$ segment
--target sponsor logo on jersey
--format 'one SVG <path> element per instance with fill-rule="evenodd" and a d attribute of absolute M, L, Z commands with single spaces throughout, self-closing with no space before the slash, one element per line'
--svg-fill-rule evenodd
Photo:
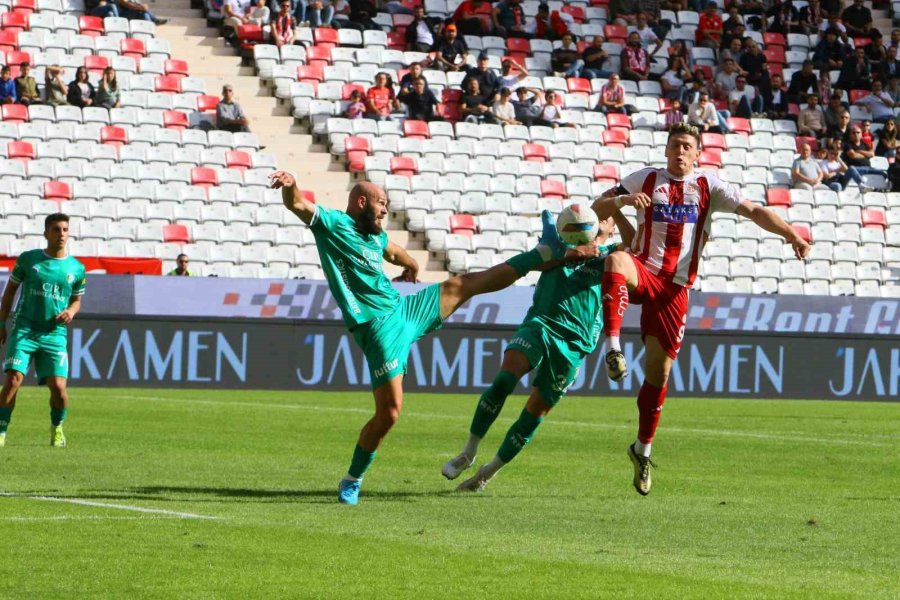
<path fill-rule="evenodd" d="M 74 275 L 70 274 L 67 274 L 66 279 L 67 283 L 71 285 L 74 281 L 75 279 Z"/>
<path fill-rule="evenodd" d="M 676 205 L 654 204 L 652 219 L 655 222 L 661 222 L 675 224 L 696 223 L 698 219 L 698 207 L 695 205 Z"/>
<path fill-rule="evenodd" d="M 388 373 L 397 367 L 399 363 L 399 359 L 396 358 L 389 360 L 373 371 L 373 377 L 377 378 L 382 376 Z"/>

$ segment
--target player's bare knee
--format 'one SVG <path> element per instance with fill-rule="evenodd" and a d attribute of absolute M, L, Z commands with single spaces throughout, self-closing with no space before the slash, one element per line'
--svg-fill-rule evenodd
<path fill-rule="evenodd" d="M 64 397 L 67 392 L 66 380 L 58 378 L 50 378 L 47 383 L 47 387 L 52 395 L 60 397 Z"/>
<path fill-rule="evenodd" d="M 648 382 L 656 387 L 664 387 L 667 383 L 671 369 L 671 364 L 667 362 L 660 364 L 647 364 L 645 368 L 645 378 Z"/>
<path fill-rule="evenodd" d="M 12 370 L 8 370 L 10 371 L 6 371 L 6 376 L 4 382 L 4 388 L 8 389 L 14 393 L 21 385 L 24 379 L 24 374 L 20 372 Z"/>
<path fill-rule="evenodd" d="M 631 260 L 628 254 L 622 251 L 614 251 L 605 260 L 605 272 L 611 272 L 622 273 L 626 272 L 628 264 Z"/>

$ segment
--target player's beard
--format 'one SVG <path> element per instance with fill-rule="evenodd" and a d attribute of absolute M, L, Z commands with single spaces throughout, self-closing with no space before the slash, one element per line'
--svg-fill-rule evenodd
<path fill-rule="evenodd" d="M 365 210 L 360 217 L 360 228 L 366 233 L 372 235 L 378 235 L 382 233 L 383 229 L 376 219 L 375 209 L 370 204 Z"/>

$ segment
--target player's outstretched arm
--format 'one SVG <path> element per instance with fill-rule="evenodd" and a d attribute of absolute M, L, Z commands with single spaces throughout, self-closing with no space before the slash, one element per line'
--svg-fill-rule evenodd
<path fill-rule="evenodd" d="M 56 322 L 63 324 L 69 324 L 74 318 L 81 308 L 81 303 L 82 295 L 71 297 L 69 304 L 66 310 L 65 310 L 56 316 Z"/>
<path fill-rule="evenodd" d="M 4 345 L 7 338 L 7 333 L 6 326 L 9 315 L 10 314 L 15 296 L 20 284 L 10 279 L 9 279 L 0 301 L 0 346 Z"/>
<path fill-rule="evenodd" d="M 305 223 L 309 225 L 315 213 L 315 204 L 305 199 L 296 184 L 296 181 L 293 175 L 284 171 L 278 171 L 270 175 L 271 185 L 272 189 L 281 189 L 283 202 L 286 208 L 301 219 Z"/>
<path fill-rule="evenodd" d="M 748 201 L 742 201 L 736 211 L 738 215 L 749 219 L 766 231 L 782 236 L 786 242 L 791 244 L 797 258 L 802 260 L 808 256 L 810 251 L 810 245 L 798 235 L 794 229 L 776 213 L 772 211 Z"/>
<path fill-rule="evenodd" d="M 389 242 L 383 253 L 383 258 L 388 262 L 395 265 L 403 267 L 403 271 L 398 280 L 414 283 L 418 281 L 417 276 L 419 268 L 417 261 L 410 256 L 408 252 L 397 244 Z"/>

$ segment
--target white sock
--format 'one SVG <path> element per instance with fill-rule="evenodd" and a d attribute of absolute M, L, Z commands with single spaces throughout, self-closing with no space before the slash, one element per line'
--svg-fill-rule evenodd
<path fill-rule="evenodd" d="M 640 456 L 650 457 L 651 453 L 651 443 L 644 444 L 640 440 L 636 440 L 634 444 L 635 453 Z"/>
<path fill-rule="evenodd" d="M 620 340 L 618 336 L 611 336 L 606 338 L 607 352 L 614 350 L 621 352 Z"/>
<path fill-rule="evenodd" d="M 462 452 L 462 453 L 469 457 L 469 459 L 474 459 L 477 454 L 478 449 L 481 439 L 473 434 L 470 434 L 469 438 Z"/>
<path fill-rule="evenodd" d="M 481 468 L 482 472 L 486 475 L 488 479 L 492 478 L 506 463 L 497 456 L 495 456 L 492 460 Z"/>
<path fill-rule="evenodd" d="M 343 478 L 343 480 L 348 481 L 359 481 L 360 479 L 353 476 L 348 473 Z"/>

